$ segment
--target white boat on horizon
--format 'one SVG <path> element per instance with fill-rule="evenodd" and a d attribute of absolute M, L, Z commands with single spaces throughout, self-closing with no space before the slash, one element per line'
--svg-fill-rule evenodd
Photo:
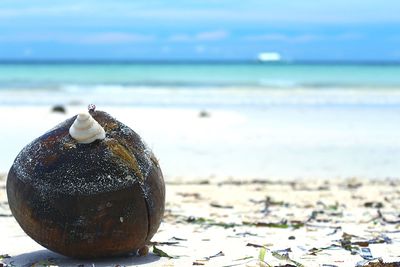
<path fill-rule="evenodd" d="M 258 54 L 258 61 L 261 62 L 278 62 L 282 59 L 280 54 L 276 52 L 263 52 Z"/>

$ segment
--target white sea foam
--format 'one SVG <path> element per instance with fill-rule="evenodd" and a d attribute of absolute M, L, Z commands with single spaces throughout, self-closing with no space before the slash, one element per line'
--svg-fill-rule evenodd
<path fill-rule="evenodd" d="M 47 90 L 34 90 L 30 89 L 24 90 L 0 90 L 0 105 L 48 105 L 78 103 L 95 103 L 99 105 L 114 105 L 149 106 L 154 107 L 159 106 L 188 107 L 192 106 L 203 107 L 216 107 L 220 106 L 237 107 L 243 106 L 260 108 L 275 105 L 394 105 L 400 105 L 400 89 L 392 88 L 332 88 L 328 89 L 312 88 L 271 89 L 261 88 L 243 88 L 239 87 L 225 88 L 182 88 L 160 87 L 155 88 L 143 87 L 126 87 L 118 85 L 86 86 L 73 85 L 51 92 Z"/>

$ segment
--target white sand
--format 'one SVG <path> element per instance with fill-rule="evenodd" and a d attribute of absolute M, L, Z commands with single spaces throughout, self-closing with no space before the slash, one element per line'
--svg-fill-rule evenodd
<path fill-rule="evenodd" d="M 400 172 L 400 140 L 398 136 L 398 113 L 396 109 L 383 109 L 319 108 L 315 106 L 300 108 L 272 106 L 267 109 L 230 108 L 210 109 L 210 117 L 203 118 L 199 117 L 200 110 L 196 108 L 150 107 L 143 108 L 121 107 L 106 107 L 97 107 L 109 113 L 138 132 L 154 151 L 160 162 L 167 180 L 191 180 L 207 178 L 223 180 L 230 177 L 237 179 L 263 178 L 286 179 L 315 177 L 320 178 L 354 177 L 373 178 L 397 177 Z M 62 121 L 87 107 L 67 106 L 67 114 L 50 113 L 51 106 L 20 106 L 16 107 L 0 106 L 0 120 L 2 124 L 0 131 L 0 171 L 7 171 L 19 151 L 29 142 Z"/>

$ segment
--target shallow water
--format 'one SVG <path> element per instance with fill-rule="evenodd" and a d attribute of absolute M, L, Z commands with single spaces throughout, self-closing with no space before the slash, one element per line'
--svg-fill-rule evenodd
<path fill-rule="evenodd" d="M 309 88 L 316 88 L 359 87 L 363 88 L 398 87 L 400 83 L 400 65 L 358 64 L 312 64 L 290 63 L 274 64 L 244 63 L 221 63 L 217 64 L 205 63 L 153 63 L 144 63 L 84 64 L 55 62 L 57 63 L 18 63 L 0 64 L 0 88 L 5 89 L 13 88 L 60 89 L 71 86 L 79 87 L 109 85 L 115 85 L 131 87 L 166 87 L 182 87 L 186 88 L 207 87 L 233 87 L 290 88 L 304 87 Z"/>

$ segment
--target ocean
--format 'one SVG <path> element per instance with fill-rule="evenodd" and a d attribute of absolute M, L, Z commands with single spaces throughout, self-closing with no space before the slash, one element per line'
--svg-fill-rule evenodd
<path fill-rule="evenodd" d="M 7 171 L 19 150 L 28 142 L 60 121 L 73 115 L 74 110 L 92 103 L 100 109 L 109 111 L 140 133 L 150 144 L 160 159 L 166 177 L 236 177 L 244 179 L 257 178 L 361 177 L 372 178 L 400 177 L 400 64 L 318 64 L 294 63 L 272 64 L 246 63 L 125 63 L 8 63 L 0 64 L 0 119 L 7 127 L 0 128 L 0 171 Z M 51 115 L 50 110 L 53 105 L 64 105 L 69 112 L 65 115 Z M 207 117 L 199 116 L 200 111 L 206 111 Z"/>
<path fill-rule="evenodd" d="M 375 87 L 380 86 L 395 87 L 400 85 L 400 65 L 394 64 L 330 64 L 316 63 L 312 64 L 298 63 L 267 64 L 253 63 L 65 63 L 61 62 L 45 63 L 6 63 L 0 64 L 0 88 L 13 86 L 35 88 L 57 88 L 70 85 L 108 85 L 166 87 L 208 87 L 213 86 L 228 87 L 232 86 L 274 88 L 309 87 L 313 88 L 320 87 L 332 88 L 337 87 Z"/>
<path fill-rule="evenodd" d="M 257 107 L 274 104 L 383 104 L 396 105 L 400 103 L 400 64 L 300 64 L 214 63 L 112 63 L 64 63 L 14 63 L 0 64 L 0 105 L 23 105 L 27 104 L 40 105 L 77 103 L 90 101 L 103 105 L 184 105 L 188 106 L 199 105 L 216 107 L 221 106 L 248 106 Z"/>

